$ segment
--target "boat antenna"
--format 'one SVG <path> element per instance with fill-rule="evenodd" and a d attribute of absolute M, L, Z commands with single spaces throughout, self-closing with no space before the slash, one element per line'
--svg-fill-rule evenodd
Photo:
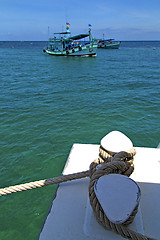
<path fill-rule="evenodd" d="M 50 27 L 48 25 L 48 37 L 49 39 L 50 31 Z"/>

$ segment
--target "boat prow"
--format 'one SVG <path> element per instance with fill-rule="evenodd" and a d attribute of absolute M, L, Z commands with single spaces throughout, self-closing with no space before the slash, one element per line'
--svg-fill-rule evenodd
<path fill-rule="evenodd" d="M 139 198 L 141 195 L 140 203 L 137 207 L 137 214 L 129 225 L 123 229 L 129 229 L 128 234 L 121 232 L 122 234 L 118 236 L 117 232 L 121 224 L 114 228 L 116 232 L 104 228 L 97 220 L 95 216 L 95 211 L 91 205 L 91 198 L 92 196 L 90 190 L 88 195 L 88 189 L 93 188 L 88 177 L 70 182 L 63 183 L 59 185 L 55 198 L 52 203 L 51 207 L 38 240 L 54 239 L 55 240 L 59 239 L 63 240 L 67 239 L 74 240 L 86 240 L 90 239 L 95 240 L 104 240 L 108 239 L 111 240 L 136 239 L 159 239 L 160 233 L 159 223 L 160 219 L 159 211 L 160 205 L 160 179 L 159 175 L 160 169 L 160 164 L 159 160 L 160 153 L 160 149 L 156 148 L 151 148 L 135 147 L 136 153 L 134 157 L 134 170 L 129 179 L 134 182 L 139 186 L 135 192 L 133 190 L 133 199 L 135 195 L 135 200 L 129 199 L 130 202 L 137 202 L 137 196 L 139 202 Z M 74 144 L 72 148 L 63 172 L 63 176 L 77 172 L 86 171 L 96 158 L 103 159 L 107 156 L 102 146 L 89 144 Z M 103 162 L 102 166 L 96 167 L 99 173 L 95 174 L 94 178 L 99 175 L 101 167 L 103 168 Z M 114 209 L 118 207 L 115 205 L 112 211 L 114 219 L 117 213 Z M 97 197 L 105 195 L 102 190 L 98 193 Z M 107 204 L 113 203 L 114 204 L 116 200 L 111 198 Z M 108 193 L 106 188 L 105 192 L 107 197 L 113 196 Z M 127 191 L 124 196 L 126 202 L 127 200 Z M 126 210 L 123 201 L 119 201 Z M 135 234 L 139 235 L 140 238 L 135 238 Z M 118 184 L 117 192 L 120 193 Z M 109 146 L 110 144 L 112 139 L 109 139 Z M 101 211 L 100 217 L 103 211 L 100 207 Z M 130 232 L 133 234 L 130 238 Z M 140 196 L 139 188 L 141 192 Z M 123 215 L 123 211 L 120 215 Z M 126 183 L 124 182 L 122 186 Z M 110 210 L 109 205 L 108 208 Z"/>

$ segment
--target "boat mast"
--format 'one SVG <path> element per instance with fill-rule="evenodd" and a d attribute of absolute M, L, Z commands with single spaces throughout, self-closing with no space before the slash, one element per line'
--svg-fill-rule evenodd
<path fill-rule="evenodd" d="M 88 24 L 89 28 L 89 42 L 91 43 L 92 38 L 91 40 L 92 37 L 91 34 L 91 24 Z"/>

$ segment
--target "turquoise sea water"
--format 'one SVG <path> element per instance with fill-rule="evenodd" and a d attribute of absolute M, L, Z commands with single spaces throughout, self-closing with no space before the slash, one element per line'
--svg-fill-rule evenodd
<path fill-rule="evenodd" d="M 102 137 L 112 130 L 120 130 L 131 139 L 135 146 L 152 147 L 157 147 L 160 141 L 160 42 L 123 42 L 119 50 L 111 50 L 97 49 L 97 57 L 92 58 L 82 57 L 56 57 L 47 55 L 42 52 L 45 42 L 0 42 L 0 158 L 0 188 L 8 186 L 52 177 L 61 175 L 62 171 L 73 143 L 88 143 L 99 144 Z M 48 186 L 48 187 L 32 190 L 0 197 L 0 240 L 32 240 L 37 240 L 49 208 L 56 186 Z"/>

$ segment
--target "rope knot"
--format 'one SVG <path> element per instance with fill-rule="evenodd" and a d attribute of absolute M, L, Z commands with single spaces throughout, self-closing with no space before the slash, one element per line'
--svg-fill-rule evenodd
<path fill-rule="evenodd" d="M 128 151 L 123 151 L 116 153 L 109 153 L 100 146 L 100 151 L 99 158 L 95 160 L 91 163 L 89 173 L 90 180 L 89 189 L 89 197 L 91 206 L 96 217 L 98 222 L 106 228 L 115 232 L 125 238 L 132 239 L 148 239 L 147 237 L 133 231 L 127 228 L 126 226 L 130 224 L 133 220 L 138 210 L 138 203 L 137 205 L 133 211 L 130 216 L 125 222 L 121 224 L 117 224 L 113 223 L 107 218 L 101 205 L 99 202 L 94 190 L 94 187 L 95 183 L 98 179 L 104 175 L 113 173 L 120 174 L 128 176 L 130 176 L 134 169 L 133 160 L 133 158 L 136 153 L 135 149 L 133 148 Z"/>

